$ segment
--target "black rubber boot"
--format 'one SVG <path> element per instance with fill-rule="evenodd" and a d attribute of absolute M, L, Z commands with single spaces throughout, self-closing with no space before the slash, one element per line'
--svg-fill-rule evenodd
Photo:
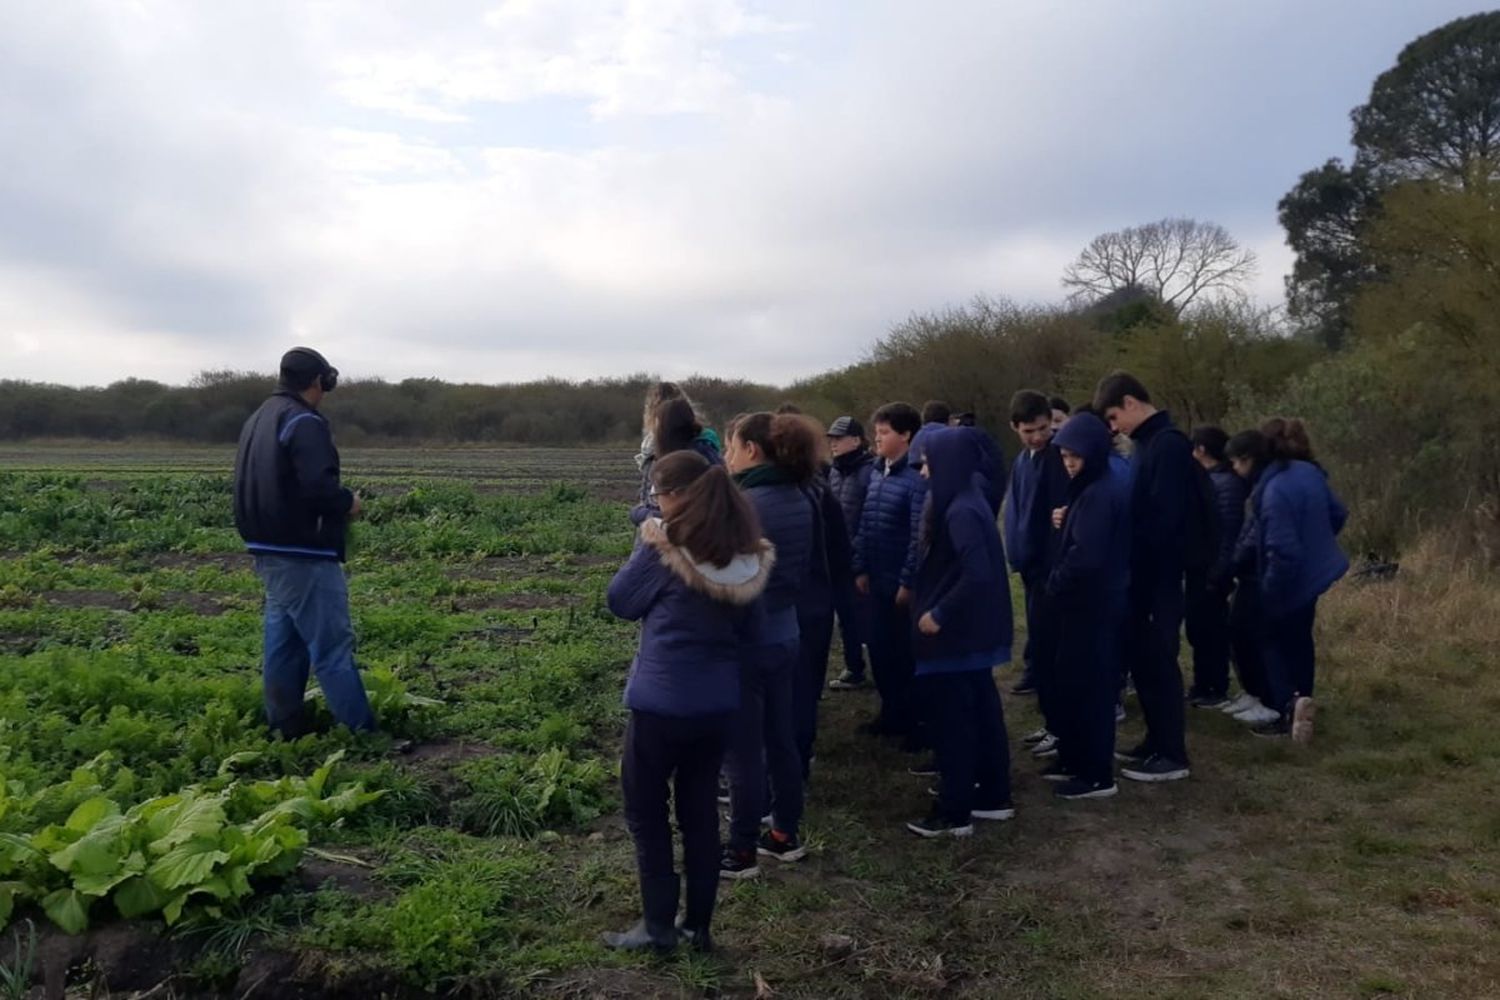
<path fill-rule="evenodd" d="M 675 925 L 680 885 L 678 875 L 673 875 L 640 879 L 644 918 L 625 932 L 607 932 L 601 936 L 606 947 L 624 950 L 636 950 L 651 949 L 659 953 L 665 953 L 675 949 L 680 937 Z"/>
<path fill-rule="evenodd" d="M 708 878 L 696 879 L 691 876 L 687 879 L 685 915 L 680 925 L 684 940 L 696 951 L 703 952 L 713 951 L 713 942 L 709 930 L 720 881 L 715 871 Z"/>

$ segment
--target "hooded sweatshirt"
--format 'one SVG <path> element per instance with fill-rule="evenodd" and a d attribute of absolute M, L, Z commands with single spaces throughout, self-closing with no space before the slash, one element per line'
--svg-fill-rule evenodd
<path fill-rule="evenodd" d="M 940 626 L 939 634 L 930 637 L 916 630 L 915 647 L 918 674 L 988 669 L 1009 660 L 1012 637 L 1011 603 L 1004 550 L 993 511 L 974 476 L 985 459 L 985 451 L 972 428 L 947 428 L 930 432 L 925 439 L 930 504 L 923 532 L 923 556 L 916 575 L 912 608 L 915 621 L 929 611 Z"/>
<path fill-rule="evenodd" d="M 728 713 L 738 709 L 741 665 L 763 611 L 760 600 L 775 564 L 774 549 L 763 539 L 756 552 L 741 554 L 721 568 L 699 561 L 689 552 L 672 544 L 660 519 L 652 518 L 642 523 L 637 544 L 629 560 L 615 575 L 606 591 L 609 609 L 621 619 L 642 621 L 640 641 L 623 696 L 630 709 L 677 717 L 690 717 Z"/>
<path fill-rule="evenodd" d="M 1104 423 L 1090 413 L 1072 416 L 1059 431 L 1054 442 L 1061 448 L 1082 456 L 1084 464 L 1079 474 L 1069 481 L 1067 507 L 1054 564 L 1047 582 L 1047 595 L 1062 610 L 1098 604 L 1104 598 L 1125 593 L 1130 583 L 1131 534 L 1129 482 L 1111 463 L 1111 436 Z"/>

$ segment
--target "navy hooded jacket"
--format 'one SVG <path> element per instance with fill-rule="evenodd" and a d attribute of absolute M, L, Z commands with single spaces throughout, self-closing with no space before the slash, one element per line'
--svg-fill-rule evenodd
<path fill-rule="evenodd" d="M 869 575 L 871 592 L 887 596 L 894 595 L 901 586 L 910 587 L 915 576 L 919 555 L 919 539 L 923 505 L 927 490 L 926 483 L 904 457 L 894 462 L 878 462 L 870 482 L 854 543 L 854 573 Z"/>
<path fill-rule="evenodd" d="M 1004 549 L 992 510 L 974 478 L 984 459 L 984 448 L 971 428 L 950 428 L 930 433 L 925 440 L 929 491 L 928 520 L 923 538 L 923 554 L 913 590 L 912 615 L 915 622 L 928 612 L 941 628 L 933 637 L 915 630 L 914 647 L 919 673 L 966 669 L 986 670 L 1009 659 L 1012 636 L 1012 611 Z"/>
<path fill-rule="evenodd" d="M 961 429 L 972 435 L 981 452 L 980 462 L 974 473 L 974 483 L 980 490 L 991 508 L 993 515 L 998 516 L 1006 488 L 1006 465 L 1003 451 L 989 434 L 977 427 L 952 428 L 945 424 L 934 422 L 923 425 L 912 438 L 909 453 L 909 462 L 919 469 L 925 464 L 927 444 L 932 436 L 951 429 Z"/>
<path fill-rule="evenodd" d="M 1051 510 L 1065 505 L 1068 479 L 1055 443 L 1035 452 L 1023 449 L 1012 465 L 1004 516 L 1005 544 L 1011 568 L 1029 585 L 1043 584 L 1050 569 L 1053 529 L 1051 523 Z"/>
<path fill-rule="evenodd" d="M 867 449 L 862 448 L 834 457 L 828 473 L 829 486 L 840 506 L 846 528 L 851 542 L 858 529 L 863 508 L 871 479 L 874 473 L 875 459 Z"/>
<path fill-rule="evenodd" d="M 764 536 L 775 548 L 776 564 L 764 592 L 765 622 L 759 638 L 760 645 L 772 645 L 798 638 L 799 629 L 796 611 L 800 598 L 812 583 L 812 564 L 817 538 L 816 520 L 821 516 L 806 488 L 789 481 L 772 466 L 762 465 L 740 473 L 735 478 L 756 509 Z"/>
<path fill-rule="evenodd" d="M 1266 468 L 1255 490 L 1256 543 L 1263 611 L 1267 618 L 1278 618 L 1299 610 L 1323 594 L 1348 571 L 1349 562 L 1336 541 L 1347 519 L 1347 510 L 1328 485 L 1325 472 L 1313 463 L 1301 461 L 1279 461 Z"/>
<path fill-rule="evenodd" d="M 739 556 L 724 568 L 705 565 L 671 543 L 659 518 L 643 522 L 634 552 L 612 580 L 607 591 L 608 608 L 620 618 L 642 621 L 639 645 L 624 692 L 625 704 L 632 709 L 679 718 L 731 713 L 739 707 L 740 673 L 763 611 L 759 599 L 771 575 L 776 556 L 764 540 L 757 552 Z"/>
<path fill-rule="evenodd" d="M 1157 586 L 1179 584 L 1185 571 L 1190 508 L 1199 496 L 1196 463 L 1189 440 L 1173 425 L 1169 412 L 1162 410 L 1152 415 L 1131 433 L 1135 448 L 1132 456 L 1133 478 L 1130 516 L 1133 524 L 1131 544 L 1131 571 L 1133 588 L 1144 590 Z"/>
<path fill-rule="evenodd" d="M 1055 444 L 1083 457 L 1083 469 L 1069 483 L 1066 513 L 1057 547 L 1057 556 L 1047 581 L 1047 596 L 1061 610 L 1094 606 L 1111 595 L 1123 595 L 1129 587 L 1131 533 L 1129 483 L 1111 461 L 1111 434 L 1103 422 L 1092 414 L 1084 413 L 1071 417 L 1057 433 Z"/>

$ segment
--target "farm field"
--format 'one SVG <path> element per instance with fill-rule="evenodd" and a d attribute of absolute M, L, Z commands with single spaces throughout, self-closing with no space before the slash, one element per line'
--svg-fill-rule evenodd
<path fill-rule="evenodd" d="M 900 824 L 925 812 L 927 780 L 907 775 L 908 757 L 852 734 L 874 705 L 871 693 L 829 694 L 808 803 L 809 860 L 721 890 L 717 954 L 657 960 L 608 954 L 596 937 L 636 917 L 635 868 L 615 785 L 621 690 L 635 634 L 603 608 L 603 589 L 632 544 L 625 511 L 636 484 L 630 449 L 345 449 L 345 479 L 368 498 L 351 540 L 350 591 L 362 665 L 384 732 L 364 738 L 329 730 L 290 743 L 268 740 L 259 723 L 260 590 L 229 520 L 229 449 L 62 444 L 0 447 L 0 923 L 0 996 L 406 997 L 427 995 L 585 997 L 1500 997 L 1500 681 L 1500 588 L 1432 549 L 1408 559 L 1394 582 L 1341 585 L 1326 603 L 1321 626 L 1324 713 L 1312 748 L 1256 740 L 1219 713 L 1189 712 L 1195 778 L 1173 787 L 1130 786 L 1108 802 L 1055 804 L 1028 756 L 1014 762 L 1019 817 L 962 843 L 918 842 Z M 1034 703 L 1006 696 L 1013 746 L 1037 723 Z M 1141 732 L 1133 704 L 1121 740 Z"/>

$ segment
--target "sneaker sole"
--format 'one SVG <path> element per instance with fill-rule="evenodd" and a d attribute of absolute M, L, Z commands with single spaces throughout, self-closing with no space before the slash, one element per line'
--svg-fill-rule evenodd
<path fill-rule="evenodd" d="M 1190 769 L 1185 768 L 1159 773 L 1150 773 L 1124 768 L 1121 773 L 1123 777 L 1140 783 L 1164 783 L 1187 779 L 1190 775 Z"/>
<path fill-rule="evenodd" d="M 1041 777 L 1046 781 L 1059 783 L 1073 780 L 1076 776 L 1072 775 L 1056 774 L 1042 774 Z"/>
<path fill-rule="evenodd" d="M 1053 747 L 1043 750 L 1039 750 L 1035 749 L 1031 751 L 1032 757 L 1036 759 L 1043 759 L 1052 758 L 1058 756 L 1058 752 L 1057 748 Z"/>
<path fill-rule="evenodd" d="M 1312 740 L 1314 733 L 1314 728 L 1317 706 L 1311 697 L 1303 697 L 1295 701 L 1291 731 L 1292 740 L 1300 744 L 1307 744 Z"/>
<path fill-rule="evenodd" d="M 793 850 L 782 853 L 773 852 L 765 848 L 757 848 L 758 856 L 772 858 L 789 863 L 799 861 L 805 858 L 808 852 L 806 846 L 801 846 Z"/>
<path fill-rule="evenodd" d="M 1113 797 L 1118 794 L 1118 785 L 1113 784 L 1105 788 L 1092 790 L 1085 793 L 1076 794 L 1058 795 L 1058 798 L 1069 801 L 1087 799 L 1096 799 Z"/>
<path fill-rule="evenodd" d="M 751 880 L 759 877 L 761 873 L 759 866 L 735 872 L 720 870 L 719 877 L 726 880 L 737 881 Z"/>
<path fill-rule="evenodd" d="M 1013 819 L 1016 815 L 1016 811 L 1013 807 L 1008 809 L 990 810 L 975 810 L 971 811 L 971 819 L 985 820 L 990 821 L 1004 821 Z"/>
<path fill-rule="evenodd" d="M 1116 761 L 1131 766 L 1137 766 L 1145 761 L 1145 757 L 1131 755 L 1119 752 L 1114 752 L 1113 756 Z"/>
<path fill-rule="evenodd" d="M 927 839 L 934 839 L 947 837 L 954 838 L 962 838 L 972 836 L 974 827 L 970 825 L 943 830 L 931 830 L 921 827 L 918 823 L 910 822 L 905 825 L 909 831 L 918 836 Z"/>

